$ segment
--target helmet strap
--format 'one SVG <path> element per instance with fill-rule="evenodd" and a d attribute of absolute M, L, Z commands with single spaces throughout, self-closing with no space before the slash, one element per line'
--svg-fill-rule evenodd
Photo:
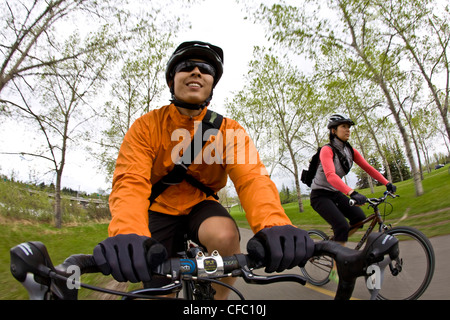
<path fill-rule="evenodd" d="M 209 105 L 209 101 L 208 100 L 206 101 L 202 104 L 193 104 L 187 103 L 176 99 L 172 99 L 170 100 L 175 106 L 179 107 L 192 110 L 200 110 Z"/>

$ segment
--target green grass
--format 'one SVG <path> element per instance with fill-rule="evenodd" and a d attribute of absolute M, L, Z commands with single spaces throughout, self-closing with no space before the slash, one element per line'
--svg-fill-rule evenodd
<path fill-rule="evenodd" d="M 96 244 L 107 237 L 107 224 L 93 224 L 69 227 L 65 227 L 61 229 L 56 229 L 46 224 L 18 222 L 8 222 L 0 224 L 0 300 L 27 299 L 28 296 L 26 290 L 12 276 L 9 268 L 10 262 L 10 258 L 9 249 L 25 241 L 40 241 L 45 244 L 55 266 L 56 265 L 62 263 L 69 255 L 77 253 L 92 254 L 92 251 Z M 96 284 L 107 281 L 106 277 L 91 275 L 83 276 L 83 281 L 92 284 Z M 91 293 L 84 290 L 80 290 L 80 298 L 85 298 Z"/>

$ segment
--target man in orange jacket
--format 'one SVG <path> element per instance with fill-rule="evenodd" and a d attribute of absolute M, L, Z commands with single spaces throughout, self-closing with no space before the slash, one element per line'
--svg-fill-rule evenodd
<path fill-rule="evenodd" d="M 137 119 L 126 134 L 117 159 L 113 180 L 113 187 L 110 197 L 111 222 L 109 226 L 109 236 L 94 249 L 94 258 L 104 274 L 112 274 L 117 281 L 146 282 L 152 280 L 147 264 L 154 264 L 160 261 L 146 261 L 145 253 L 153 244 L 162 244 L 171 257 L 183 250 L 184 234 L 210 252 L 217 249 L 222 256 L 229 256 L 240 252 L 239 231 L 235 222 L 226 209 L 214 198 L 185 180 L 169 187 L 151 202 L 149 198 L 156 183 L 175 167 L 206 114 L 213 90 L 223 73 L 223 51 L 219 47 L 199 41 L 183 42 L 175 51 L 167 64 L 166 79 L 172 94 L 171 104 L 152 111 Z M 280 271 L 304 264 L 314 251 L 314 244 L 305 231 L 293 226 L 281 206 L 276 186 L 270 179 L 250 138 L 236 121 L 224 117 L 214 140 L 206 142 L 201 153 L 188 168 L 186 173 L 215 192 L 225 187 L 228 175 L 233 182 L 250 225 L 255 235 L 249 242 L 247 250 L 250 254 L 257 255 L 256 244 L 262 245 L 266 252 L 264 260 L 267 272 Z M 228 289 L 216 285 L 216 299 L 225 299 L 228 295 Z M 232 283 L 233 278 L 223 280 Z"/>

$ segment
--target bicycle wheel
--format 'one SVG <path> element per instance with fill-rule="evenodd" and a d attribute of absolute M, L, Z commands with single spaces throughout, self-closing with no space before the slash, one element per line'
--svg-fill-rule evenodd
<path fill-rule="evenodd" d="M 329 257 L 325 256 L 312 256 L 308 261 L 305 266 L 300 269 L 308 281 L 310 283 L 317 286 L 322 286 L 329 282 L 329 275 L 333 267 L 333 259 Z M 328 236 L 323 232 L 319 230 L 309 230 L 308 232 L 309 236 L 316 242 L 317 241 L 329 240 Z"/>
<path fill-rule="evenodd" d="M 399 257 L 390 264 L 395 269 L 386 268 L 383 282 L 377 298 L 380 300 L 416 300 L 422 295 L 429 285 L 433 276 L 435 267 L 435 259 L 433 247 L 430 242 L 424 234 L 418 230 L 410 227 L 394 227 L 386 231 L 387 234 L 394 236 L 399 240 Z"/>

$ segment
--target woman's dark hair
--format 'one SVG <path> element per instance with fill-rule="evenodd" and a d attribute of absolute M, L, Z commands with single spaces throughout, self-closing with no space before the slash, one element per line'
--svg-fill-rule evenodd
<path fill-rule="evenodd" d="M 329 141 L 331 142 L 336 136 L 332 131 L 333 128 L 330 128 L 329 133 Z M 336 129 L 335 127 L 334 129 Z"/>

